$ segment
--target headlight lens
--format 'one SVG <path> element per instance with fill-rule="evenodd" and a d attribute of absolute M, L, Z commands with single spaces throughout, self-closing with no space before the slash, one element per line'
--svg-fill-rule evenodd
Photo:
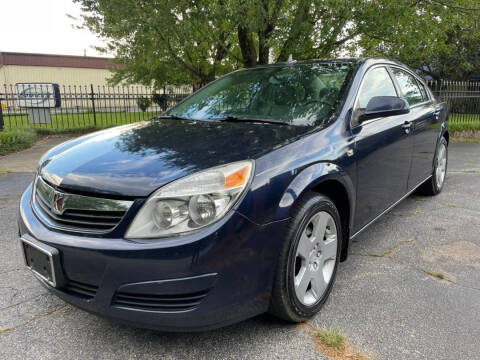
<path fill-rule="evenodd" d="M 151 238 L 162 237 L 192 231 L 208 225 L 222 218 L 233 206 L 246 188 L 252 175 L 253 161 L 241 161 L 205 170 L 175 181 L 161 188 L 151 195 L 136 216 L 126 234 L 126 238 Z"/>

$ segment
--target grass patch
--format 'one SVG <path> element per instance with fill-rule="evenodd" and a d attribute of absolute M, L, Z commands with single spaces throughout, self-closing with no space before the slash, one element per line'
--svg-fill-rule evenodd
<path fill-rule="evenodd" d="M 415 196 L 414 196 L 411 198 L 415 201 L 420 202 L 425 202 L 427 199 L 423 197 Z"/>
<path fill-rule="evenodd" d="M 480 170 L 474 169 L 465 169 L 460 172 L 467 173 L 476 174 L 480 173 Z"/>
<path fill-rule="evenodd" d="M 12 330 L 12 328 L 4 328 L 0 329 L 0 334 L 2 334 Z"/>
<path fill-rule="evenodd" d="M 0 132 L 0 155 L 4 155 L 10 152 L 18 151 L 32 146 L 36 139 L 37 134 L 35 130 L 29 127 L 15 128 L 17 129 L 8 130 Z"/>
<path fill-rule="evenodd" d="M 480 144 L 480 139 L 467 138 L 463 137 L 456 137 L 456 136 L 452 138 L 453 143 L 454 142 L 466 142 Z"/>
<path fill-rule="evenodd" d="M 447 279 L 446 278 L 445 274 L 444 274 L 440 272 L 436 272 L 427 270 L 423 270 L 425 274 L 429 275 L 436 278 L 443 280 Z"/>
<path fill-rule="evenodd" d="M 337 330 L 319 330 L 318 335 L 322 344 L 331 348 L 338 350 L 344 350 L 345 346 L 345 338 L 341 332 Z"/>
<path fill-rule="evenodd" d="M 423 211 L 421 210 L 416 210 L 412 213 L 415 215 L 422 215 L 423 213 Z"/>
<path fill-rule="evenodd" d="M 107 126 L 105 127 L 97 127 L 75 128 L 58 129 L 50 128 L 35 128 L 36 133 L 39 135 L 52 135 L 69 134 L 80 135 L 109 128 L 111 126 Z"/>
<path fill-rule="evenodd" d="M 18 151 L 30 147 L 35 141 L 37 135 L 73 134 L 80 135 L 110 127 L 128 124 L 150 119 L 159 114 L 161 112 L 98 112 L 94 115 L 91 111 L 84 113 L 64 113 L 52 114 L 52 122 L 49 124 L 33 124 L 29 122 L 29 118 L 27 114 L 18 114 L 4 115 L 4 130 L 0 132 L 0 155 L 4 155 L 8 153 Z"/>
<path fill-rule="evenodd" d="M 0 177 L 2 177 L 7 175 L 12 171 L 8 170 L 4 170 L 0 169 Z"/>
<path fill-rule="evenodd" d="M 454 133 L 472 131 L 476 131 L 480 130 L 480 121 L 478 122 L 450 122 L 449 125 L 449 130 Z"/>
<path fill-rule="evenodd" d="M 395 249 L 396 248 L 393 247 L 389 248 L 381 253 L 374 253 L 370 254 L 370 256 L 377 257 L 385 257 L 391 255 L 392 253 Z"/>
<path fill-rule="evenodd" d="M 480 143 L 480 114 L 451 114 L 449 124 L 449 130 L 452 135 L 452 140 L 458 142 L 467 142 Z"/>
<path fill-rule="evenodd" d="M 354 349 L 345 336 L 339 330 L 332 330 L 318 329 L 312 326 L 310 323 L 306 322 L 307 323 L 300 324 L 300 328 L 307 332 L 316 346 L 318 351 L 322 354 L 333 360 L 370 360 L 369 357 Z"/>
<path fill-rule="evenodd" d="M 30 124 L 27 114 L 4 115 L 4 132 L 0 131 L 0 155 L 4 155 L 8 153 L 18 151 L 30 147 L 36 141 L 36 135 L 44 135 L 71 134 L 80 135 L 99 130 L 121 125 L 128 124 L 150 119 L 159 113 L 157 112 L 128 113 L 130 112 L 104 113 L 98 112 L 94 118 L 93 113 L 59 114 L 52 114 L 52 124 Z"/>
<path fill-rule="evenodd" d="M 455 131 L 478 130 L 480 130 L 480 114 L 450 114 L 449 120 L 449 124 L 450 130 Z"/>
<path fill-rule="evenodd" d="M 88 129 L 98 129 L 126 124 L 150 119 L 161 112 L 97 112 L 95 115 L 90 112 L 87 113 L 80 113 L 70 114 L 66 113 L 60 114 L 52 114 L 52 120 L 51 124 L 31 124 L 27 114 L 4 115 L 4 129 L 13 129 L 26 126 L 35 128 L 36 130 L 52 133 L 60 133 L 71 132 L 76 130 L 80 131 Z"/>

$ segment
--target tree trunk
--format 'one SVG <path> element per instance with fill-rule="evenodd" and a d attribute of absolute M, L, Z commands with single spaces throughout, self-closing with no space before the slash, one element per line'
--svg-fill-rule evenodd
<path fill-rule="evenodd" d="M 259 44 L 259 64 L 265 65 L 264 64 L 269 64 L 269 51 L 270 49 L 266 44 L 267 39 L 267 35 L 266 31 L 260 31 L 258 32 Z"/>
<path fill-rule="evenodd" d="M 280 10 L 284 3 L 284 0 L 276 0 L 273 6 L 272 13 L 270 10 L 270 5 L 271 5 L 269 0 L 263 0 L 263 9 L 266 16 L 264 20 L 265 25 L 262 29 L 258 31 L 259 47 L 259 64 L 269 64 L 270 47 L 267 45 L 276 24 Z"/>
<path fill-rule="evenodd" d="M 290 54 L 291 54 L 295 44 L 298 41 L 301 34 L 301 25 L 307 18 L 309 10 L 310 10 L 311 2 L 307 0 L 300 0 L 293 22 L 289 32 L 289 35 L 283 46 L 277 61 L 282 62 L 287 61 Z"/>
<path fill-rule="evenodd" d="M 238 28 L 238 38 L 240 47 L 242 54 L 244 65 L 247 67 L 251 67 L 257 65 L 257 56 L 256 49 L 252 34 L 247 28 L 240 26 Z"/>

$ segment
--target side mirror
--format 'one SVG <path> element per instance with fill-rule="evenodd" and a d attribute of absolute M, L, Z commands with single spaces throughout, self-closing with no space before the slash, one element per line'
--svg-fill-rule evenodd
<path fill-rule="evenodd" d="M 359 121 L 362 122 L 371 119 L 390 116 L 397 115 L 406 114 L 410 112 L 409 104 L 402 98 L 394 96 L 377 96 L 372 98 L 371 98 L 367 105 L 367 106 L 363 113 L 359 115 Z"/>

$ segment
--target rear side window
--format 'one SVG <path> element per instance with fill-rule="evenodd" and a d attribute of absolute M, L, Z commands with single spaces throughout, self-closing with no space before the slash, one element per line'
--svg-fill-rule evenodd
<path fill-rule="evenodd" d="M 429 97 L 424 85 L 420 82 L 417 79 L 417 83 L 420 89 L 422 95 L 423 101 L 428 101 L 429 99 Z"/>
<path fill-rule="evenodd" d="M 357 104 L 357 108 L 361 109 L 365 109 L 367 105 L 371 98 L 378 96 L 397 96 L 397 94 L 393 83 L 385 67 L 379 67 L 369 71 L 366 75 L 359 93 L 359 96 Z"/>
<path fill-rule="evenodd" d="M 397 68 L 392 68 L 392 71 L 399 85 L 404 97 L 410 105 L 414 105 L 425 101 L 421 91 L 415 78 L 411 75 L 404 71 Z"/>

